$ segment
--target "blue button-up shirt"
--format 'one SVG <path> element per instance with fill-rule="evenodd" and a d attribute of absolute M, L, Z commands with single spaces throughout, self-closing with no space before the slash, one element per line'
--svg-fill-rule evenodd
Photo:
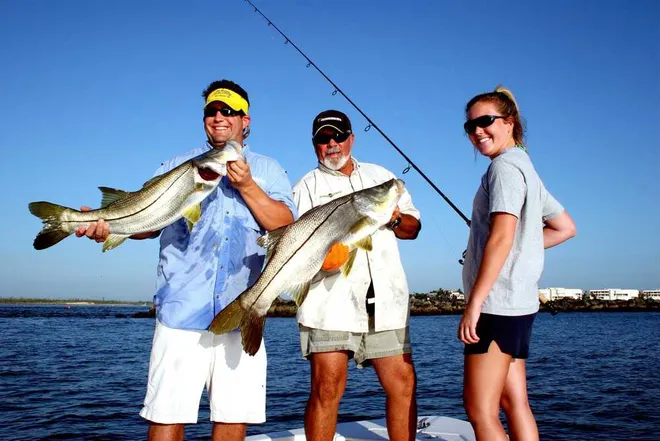
<path fill-rule="evenodd" d="M 265 250 L 256 244 L 256 239 L 265 232 L 257 222 L 238 191 L 223 177 L 217 188 L 202 203 L 201 217 L 190 233 L 183 218 L 162 230 L 160 238 L 160 251 L 154 303 L 158 320 L 167 327 L 180 329 L 203 330 L 207 329 L 214 316 L 246 289 L 255 283 L 263 267 Z M 296 211 L 292 198 L 292 189 L 285 171 L 275 159 L 251 152 L 246 145 L 243 150 L 254 180 L 270 198 L 280 201 L 287 205 L 295 217 Z M 203 148 L 196 149 L 163 163 L 156 174 L 164 173 L 211 148 L 207 143 Z"/>

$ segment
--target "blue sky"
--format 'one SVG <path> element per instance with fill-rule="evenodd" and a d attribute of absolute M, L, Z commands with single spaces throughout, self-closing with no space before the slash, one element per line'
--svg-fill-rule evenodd
<path fill-rule="evenodd" d="M 41 199 L 69 206 L 99 205 L 101 185 L 134 190 L 150 177 L 162 161 L 200 145 L 204 140 L 201 91 L 214 79 L 229 78 L 241 84 L 250 94 L 252 124 L 251 149 L 278 159 L 293 183 L 316 164 L 310 140 L 311 120 L 321 109 L 338 108 L 351 116 L 356 134 L 354 154 L 359 160 L 381 164 L 403 178 L 422 214 L 423 228 L 418 240 L 399 245 L 412 292 L 461 287 L 459 259 L 469 231 L 457 214 L 413 170 L 402 176 L 406 163 L 376 131 L 363 132 L 366 122 L 316 71 L 242 0 L 113 2 L 0 0 L 0 128 L 2 206 L 0 296 L 65 297 L 148 300 L 153 296 L 158 241 L 130 241 L 106 254 L 91 241 L 70 238 L 47 250 L 36 252 L 31 244 L 42 223 L 28 212 L 27 203 Z M 533 161 L 547 187 L 575 218 L 579 237 L 548 251 L 541 286 L 650 289 L 660 287 L 660 151 L 657 140 L 660 118 L 660 3 L 653 0 L 605 1 L 506 2 L 506 9 L 493 2 L 254 0 L 256 4 L 414 161 L 461 210 L 469 215 L 474 192 L 489 161 L 476 155 L 462 130 L 464 104 L 473 96 L 502 84 L 514 91 L 528 126 L 528 143 Z"/>

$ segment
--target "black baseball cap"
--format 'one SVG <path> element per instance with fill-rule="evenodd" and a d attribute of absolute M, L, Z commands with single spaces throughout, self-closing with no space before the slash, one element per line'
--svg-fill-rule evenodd
<path fill-rule="evenodd" d="M 331 128 L 342 134 L 347 133 L 352 133 L 351 123 L 348 117 L 343 113 L 337 110 L 326 110 L 317 115 L 313 121 L 312 132 L 313 138 L 322 128 Z"/>

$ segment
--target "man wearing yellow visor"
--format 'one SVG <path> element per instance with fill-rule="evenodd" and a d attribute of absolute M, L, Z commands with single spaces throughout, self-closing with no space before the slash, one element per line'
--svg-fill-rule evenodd
<path fill-rule="evenodd" d="M 202 147 L 166 162 L 157 173 L 167 172 L 187 160 L 212 148 L 222 149 L 230 139 L 241 143 L 246 161 L 228 162 L 228 175 L 202 205 L 202 216 L 190 234 L 183 223 L 176 223 L 162 230 L 156 293 L 154 297 L 157 319 L 150 361 L 147 393 L 140 415 L 150 422 L 149 440 L 183 440 L 184 424 L 196 423 L 201 395 L 206 384 L 210 407 L 210 418 L 214 422 L 212 440 L 241 441 L 245 438 L 247 424 L 265 422 L 266 384 L 266 355 L 264 343 L 254 357 L 243 352 L 240 333 L 213 334 L 206 330 L 216 314 L 256 281 L 263 267 L 265 251 L 255 243 L 260 235 L 292 222 L 296 213 L 290 183 L 284 170 L 276 160 L 253 152 L 244 142 L 249 134 L 250 121 L 248 93 L 233 81 L 223 80 L 211 83 L 204 91 L 203 120 L 207 141 Z"/>
<path fill-rule="evenodd" d="M 166 161 L 155 173 L 160 175 L 211 149 L 223 149 L 230 139 L 242 145 L 245 159 L 227 163 L 228 172 L 214 192 L 203 201 L 201 215 L 193 230 L 189 230 L 183 219 L 159 231 L 132 236 L 134 240 L 160 237 L 160 248 L 154 304 L 156 311 L 156 324 L 150 359 L 147 392 L 140 415 L 150 422 L 148 441 L 184 440 L 184 424 L 197 422 L 200 398 L 206 384 L 213 424 L 212 441 L 242 441 L 245 437 L 247 424 L 265 422 L 266 382 L 266 354 L 263 340 L 260 349 L 253 357 L 243 352 L 240 333 L 213 334 L 207 330 L 214 316 L 257 280 L 264 263 L 264 249 L 257 245 L 257 238 L 266 232 L 291 223 L 296 215 L 291 186 L 285 171 L 276 160 L 253 152 L 244 142 L 250 131 L 249 101 L 247 91 L 229 79 L 212 82 L 204 91 L 203 121 L 207 139 L 203 146 Z M 75 233 L 102 242 L 109 234 L 107 222 L 101 220 Z"/>

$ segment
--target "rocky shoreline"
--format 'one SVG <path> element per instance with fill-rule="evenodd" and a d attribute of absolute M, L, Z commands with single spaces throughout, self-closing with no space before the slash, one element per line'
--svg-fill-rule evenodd
<path fill-rule="evenodd" d="M 540 311 L 553 313 L 564 312 L 649 312 L 660 311 L 660 301 L 643 298 L 637 298 L 630 300 L 609 301 L 593 299 L 573 299 L 565 298 L 541 304 Z M 450 295 L 448 291 L 438 293 L 434 292 L 421 294 L 417 293 L 410 296 L 411 316 L 440 315 L 458 315 L 463 313 L 465 302 Z M 62 304 L 66 307 L 75 306 L 149 306 L 152 302 L 131 302 L 103 301 L 80 299 L 73 300 L 53 299 L 37 299 L 5 298 L 0 300 L 0 304 Z M 268 313 L 268 317 L 295 317 L 297 309 L 294 302 L 278 298 L 272 305 Z M 138 312 L 131 314 L 117 314 L 118 317 L 155 318 L 155 311 L 152 305 L 148 310 Z"/>
<path fill-rule="evenodd" d="M 626 301 L 608 301 L 593 299 L 581 299 L 579 300 L 566 298 L 540 304 L 540 312 L 548 312 L 553 314 L 575 312 L 660 312 L 660 301 L 642 298 L 638 298 Z M 458 315 L 463 313 L 466 304 L 463 300 L 444 294 L 428 293 L 430 294 L 414 294 L 410 296 L 410 306 L 411 316 Z M 277 298 L 268 311 L 268 317 L 296 317 L 297 307 L 293 301 Z M 155 310 L 152 305 L 148 310 L 129 314 L 117 314 L 116 317 L 155 318 Z M 67 305 L 75 305 L 86 306 L 92 303 L 80 302 L 61 302 Z M 135 306 L 137 305 L 120 304 L 106 304 L 105 306 Z M 59 303 L 59 300 L 52 303 Z M 143 301 L 142 305 L 147 306 Z"/>
<path fill-rule="evenodd" d="M 604 301 L 592 299 L 570 299 L 566 298 L 547 302 L 540 307 L 540 312 L 549 312 L 555 314 L 561 312 L 646 312 L 655 311 L 660 312 L 660 302 L 649 299 L 635 299 L 627 301 Z M 438 315 L 458 315 L 463 313 L 465 302 L 462 300 L 429 294 L 415 294 L 410 297 L 411 316 Z M 271 307 L 268 313 L 268 317 L 296 317 L 296 307 L 294 301 L 286 301 L 278 298 Z"/>

